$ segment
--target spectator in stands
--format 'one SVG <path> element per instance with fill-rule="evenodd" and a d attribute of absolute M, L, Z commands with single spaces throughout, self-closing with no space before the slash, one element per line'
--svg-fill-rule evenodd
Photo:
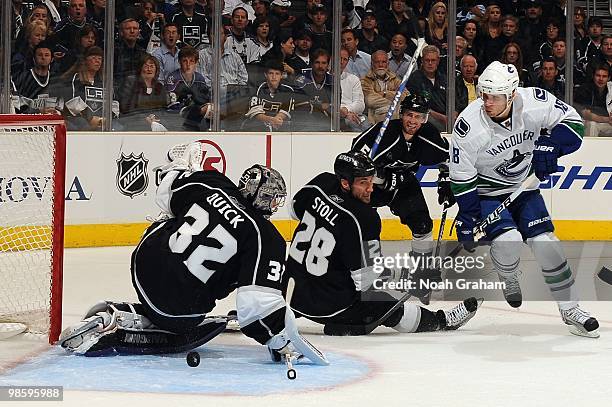
<path fill-rule="evenodd" d="M 244 8 L 247 13 L 247 18 L 249 22 L 254 21 L 255 17 L 255 13 L 253 7 L 249 4 L 241 0 L 224 0 L 224 7 L 222 10 L 222 14 L 224 17 L 228 17 L 232 14 L 235 9 L 239 7 Z"/>
<path fill-rule="evenodd" d="M 56 80 L 50 72 L 49 68 L 53 58 L 52 51 L 52 45 L 46 41 L 41 43 L 35 48 L 33 58 L 34 62 L 34 66 L 30 69 L 13 76 L 13 82 L 16 92 L 20 97 L 21 105 L 16 107 L 18 113 L 59 113 L 57 109 L 61 110 L 55 92 L 56 89 L 51 89 Z"/>
<path fill-rule="evenodd" d="M 150 53 L 161 45 L 162 30 L 166 23 L 164 14 L 160 12 L 157 12 L 156 3 L 154 0 L 145 0 L 140 3 L 141 7 L 139 12 L 141 15 L 138 21 L 140 26 L 141 32 L 138 42 L 140 46 Z"/>
<path fill-rule="evenodd" d="M 541 0 L 527 0 L 526 15 L 520 19 L 519 28 L 520 37 L 522 40 L 522 44 L 527 48 L 523 50 L 523 52 L 526 64 L 530 64 L 537 60 L 539 56 L 537 46 L 544 41 L 545 27 L 545 23 L 542 17 L 542 5 Z"/>
<path fill-rule="evenodd" d="M 377 29 L 377 21 L 376 14 L 371 10 L 369 9 L 365 11 L 361 24 L 361 29 L 354 30 L 359 41 L 358 45 L 358 49 L 370 55 L 377 50 L 381 49 L 387 51 L 389 48 L 389 40 L 380 34 Z"/>
<path fill-rule="evenodd" d="M 34 21 L 42 21 L 46 25 L 47 29 L 47 37 L 50 37 L 53 33 L 53 28 L 55 24 L 53 20 L 49 15 L 49 11 L 46 5 L 42 4 L 37 4 L 39 5 L 34 6 L 26 21 L 30 23 Z M 19 36 L 17 39 L 17 43 L 21 42 Z"/>
<path fill-rule="evenodd" d="M 408 48 L 408 40 L 405 35 L 401 33 L 396 33 L 391 40 L 391 49 L 388 53 L 389 63 L 389 69 L 397 75 L 401 79 L 405 74 L 412 59 L 407 50 Z M 410 41 L 411 45 L 415 44 Z M 415 52 L 413 48 L 411 52 Z"/>
<path fill-rule="evenodd" d="M 343 29 L 346 28 L 357 29 L 361 24 L 361 18 L 355 9 L 353 0 L 344 0 L 342 4 L 341 21 L 341 26 Z"/>
<path fill-rule="evenodd" d="M 259 131 L 263 130 L 268 131 L 292 131 L 291 121 L 294 105 L 294 89 L 290 86 L 282 83 L 283 65 L 279 60 L 268 59 L 265 63 L 265 81 L 257 89 L 255 93 L 251 98 L 249 109 L 246 115 L 247 119 L 244 124 L 243 128 L 253 131 Z"/>
<path fill-rule="evenodd" d="M 283 31 L 282 30 L 275 39 L 272 49 L 265 54 L 262 60 L 262 65 L 268 66 L 268 61 L 273 61 L 278 62 L 279 60 L 283 67 L 283 79 L 288 83 L 292 83 L 295 79 L 296 74 L 299 73 L 294 70 L 289 63 L 294 55 L 295 47 L 293 36 Z M 276 62 L 272 65 L 276 66 Z"/>
<path fill-rule="evenodd" d="M 404 0 L 391 0 L 391 9 L 378 12 L 379 32 L 382 35 L 387 38 L 391 38 L 397 33 L 402 33 L 408 38 L 417 38 L 416 18 L 412 18 L 408 13 L 408 9 Z"/>
<path fill-rule="evenodd" d="M 593 75 L 589 82 L 577 88 L 574 94 L 574 103 L 577 109 L 585 121 L 585 136 L 612 136 L 612 116 L 607 108 L 607 100 L 609 97 L 609 90 L 607 85 L 609 78 L 609 72 L 607 67 L 595 67 L 593 70 Z"/>
<path fill-rule="evenodd" d="M 242 59 L 245 64 L 247 63 L 247 40 L 246 42 L 247 34 L 246 30 L 248 23 L 248 15 L 246 10 L 241 7 L 237 7 L 232 11 L 231 18 L 231 25 L 227 33 L 225 48 L 237 54 Z"/>
<path fill-rule="evenodd" d="M 588 36 L 588 32 L 586 24 L 586 14 L 584 9 L 577 5 L 574 9 L 573 21 L 574 27 L 574 36 L 573 38 L 575 43 L 578 43 L 582 41 Z"/>
<path fill-rule="evenodd" d="M 165 85 L 169 95 L 171 109 L 179 114 L 184 119 L 183 128 L 187 130 L 209 130 L 209 121 L 212 115 L 212 106 L 210 94 L 210 89 L 206 85 L 204 77 L 196 71 L 196 66 L 199 56 L 197 50 L 192 47 L 186 46 L 179 51 L 179 59 L 180 69 L 169 75 L 166 80 Z"/>
<path fill-rule="evenodd" d="M 170 21 L 177 24 L 179 28 L 179 34 L 183 43 L 197 49 L 202 48 L 210 44 L 209 34 L 210 32 L 210 24 L 208 16 L 200 12 L 195 9 L 195 0 L 179 0 L 179 5 L 176 12 L 172 15 Z"/>
<path fill-rule="evenodd" d="M 539 47 L 539 60 L 543 60 L 551 56 L 552 56 L 553 43 L 557 38 L 564 37 L 562 30 L 561 25 L 559 21 L 553 18 L 552 18 L 547 22 L 545 36 L 545 40 Z"/>
<path fill-rule="evenodd" d="M 421 68 L 412 73 L 408 81 L 407 87 L 411 93 L 420 93 L 427 92 L 431 97 L 430 104 L 429 122 L 435 126 L 441 131 L 445 131 L 447 119 L 446 114 L 446 92 L 447 82 L 445 74 L 438 69 L 440 58 L 440 53 L 437 47 L 430 45 L 423 47 L 422 56 Z"/>
<path fill-rule="evenodd" d="M 88 48 L 83 59 L 74 69 L 67 72 L 63 77 L 67 82 L 61 89 L 61 93 L 64 101 L 64 107 L 63 114 L 66 120 L 67 130 L 101 130 L 103 123 L 103 98 L 104 94 L 102 65 L 103 61 L 103 50 L 96 46 Z"/>
<path fill-rule="evenodd" d="M 566 51 L 565 40 L 562 38 L 558 38 L 553 44 L 552 56 L 550 57 L 555 61 L 555 65 L 557 73 L 556 79 L 564 84 L 565 84 L 565 57 Z M 533 70 L 532 77 L 537 78 L 541 77 L 542 73 L 541 74 L 542 65 L 543 61 L 539 61 L 533 64 Z M 578 72 L 574 69 L 574 83 L 578 79 L 578 83 L 582 83 L 581 76 L 577 76 Z M 537 82 L 537 80 L 534 80 L 533 83 Z"/>
<path fill-rule="evenodd" d="M 86 50 L 93 46 L 97 46 L 97 31 L 93 26 L 86 24 L 80 31 L 78 44 L 75 48 L 71 49 L 66 52 L 54 52 L 54 61 L 52 65 L 52 71 L 56 74 L 61 75 L 68 71 L 73 65 L 79 63 Z"/>
<path fill-rule="evenodd" d="M 331 55 L 324 49 L 321 48 L 314 51 L 311 60 L 312 62 L 311 69 L 304 70 L 302 75 L 298 76 L 295 82 L 296 99 L 295 106 L 294 125 L 301 129 L 327 131 L 331 130 L 331 120 L 332 77 L 328 72 Z"/>
<path fill-rule="evenodd" d="M 432 6 L 428 18 L 428 25 L 425 34 L 426 42 L 430 45 L 435 45 L 440 51 L 441 56 L 447 55 L 448 46 L 447 41 L 448 17 L 447 8 L 445 2 L 439 1 Z"/>
<path fill-rule="evenodd" d="M 512 15 L 505 15 L 502 20 L 502 34 L 504 42 L 504 45 L 510 42 L 514 42 L 522 46 L 522 40 L 519 35 L 519 20 L 516 16 Z"/>
<path fill-rule="evenodd" d="M 310 32 L 306 30 L 299 30 L 294 37 L 295 43 L 295 54 L 289 58 L 288 63 L 291 68 L 299 75 L 304 69 L 308 69 L 310 65 L 312 45 L 313 44 Z"/>
<path fill-rule="evenodd" d="M 359 42 L 353 29 L 346 28 L 341 31 L 341 44 L 349 53 L 349 59 L 346 71 L 351 73 L 362 79 L 369 72 L 371 65 L 371 56 L 363 51 L 358 50 L 358 46 Z"/>
<path fill-rule="evenodd" d="M 389 60 L 387 54 L 382 50 L 377 50 L 372 56 L 372 68 L 362 80 L 362 88 L 364 95 L 364 99 L 367 110 L 367 115 L 369 123 L 376 123 L 384 119 L 402 80 L 396 74 L 389 70 Z M 398 111 L 394 112 L 393 118 L 398 118 Z"/>
<path fill-rule="evenodd" d="M 502 56 L 500 61 L 505 64 L 511 64 L 515 66 L 518 72 L 519 76 L 519 86 L 524 87 L 531 86 L 531 81 L 529 71 L 524 67 L 524 63 L 522 51 L 519 45 L 515 43 L 509 43 L 503 47 L 502 52 Z"/>
<path fill-rule="evenodd" d="M 270 12 L 270 0 L 254 0 L 250 3 L 254 10 L 255 16 L 256 17 L 268 17 Z"/>
<path fill-rule="evenodd" d="M 49 13 L 49 17 L 51 18 L 53 28 L 57 24 L 64 18 L 68 15 L 66 3 L 62 0 L 43 0 L 42 2 L 47 8 Z"/>
<path fill-rule="evenodd" d="M 467 22 L 471 20 L 475 22 L 479 21 L 483 18 L 485 11 L 485 5 L 476 3 L 481 3 L 474 0 L 466 0 L 458 2 L 457 7 L 457 12 L 456 21 L 457 25 L 463 27 Z"/>
<path fill-rule="evenodd" d="M 462 32 L 462 36 L 466 39 L 467 43 L 467 48 L 466 53 L 473 55 L 478 58 L 480 54 L 480 48 L 478 45 L 479 40 L 478 33 L 478 23 L 474 20 L 470 20 L 466 22 Z"/>
<path fill-rule="evenodd" d="M 121 93 L 122 96 L 120 100 L 121 120 L 127 130 L 134 131 L 149 131 L 159 127 L 152 123 L 159 123 L 166 128 L 169 124 L 166 112 L 166 108 L 169 104 L 169 99 L 168 94 L 164 86 L 159 80 L 159 62 L 154 56 L 146 55 L 140 68 L 138 75 L 129 77 L 125 83 L 125 91 Z"/>
<path fill-rule="evenodd" d="M 46 39 L 47 27 L 42 21 L 37 20 L 28 24 L 25 29 L 25 38 L 26 42 L 22 44 L 17 44 L 18 47 L 11 57 L 11 71 L 14 75 L 28 70 L 33 67 L 34 63 L 33 59 L 34 55 L 34 51 L 37 46 Z"/>
<path fill-rule="evenodd" d="M 134 76 L 138 73 L 145 55 L 147 55 L 145 50 L 137 44 L 139 33 L 139 24 L 134 18 L 128 18 L 121 22 L 120 27 L 120 39 L 115 43 L 114 60 L 114 80 L 120 87 L 125 79 L 129 76 Z"/>
<path fill-rule="evenodd" d="M 371 125 L 363 114 L 365 106 L 364 96 L 360 79 L 355 75 L 346 71 L 346 67 L 349 60 L 349 51 L 345 48 L 341 48 L 340 52 L 341 76 L 341 102 L 340 106 L 341 126 L 341 131 L 354 131 L 359 132 L 365 130 Z"/>
<path fill-rule="evenodd" d="M 256 17 L 253 23 L 253 28 L 254 36 L 246 38 L 246 63 L 251 64 L 249 63 L 259 62 L 264 54 L 272 48 L 273 44 L 271 37 L 270 27 L 270 23 L 267 17 L 264 16 Z"/>
<path fill-rule="evenodd" d="M 456 56 L 455 63 L 455 74 L 458 75 L 461 73 L 460 67 L 460 63 L 463 56 L 467 55 L 467 43 L 466 39 L 458 35 L 455 41 L 455 52 Z"/>
<path fill-rule="evenodd" d="M 564 83 L 558 79 L 558 72 L 556 63 L 554 58 L 548 57 L 542 61 L 542 64 L 539 77 L 534 86 L 541 88 L 548 91 L 560 100 L 565 100 L 565 88 Z"/>
<path fill-rule="evenodd" d="M 467 106 L 470 103 L 477 99 L 477 79 L 475 76 L 477 68 L 477 63 L 476 58 L 471 55 L 466 55 L 461 58 L 460 65 L 460 75 L 456 78 L 455 97 L 455 111 L 457 114 L 463 111 Z"/>
<path fill-rule="evenodd" d="M 225 46 L 226 41 L 225 31 L 221 28 L 221 57 L 220 61 L 217 65 L 219 71 L 220 85 L 220 99 L 221 103 L 220 110 L 221 117 L 224 121 L 224 129 L 228 131 L 230 126 L 234 130 L 238 130 L 243 116 L 247 109 L 246 103 L 240 99 L 248 97 L 247 93 L 248 91 L 247 87 L 248 75 L 246 67 L 241 58 L 235 53 L 228 50 Z M 213 90 L 212 75 L 215 62 L 216 50 L 211 47 L 207 47 L 199 51 L 199 60 L 196 66 L 196 71 L 203 75 L 207 87 Z"/>
<path fill-rule="evenodd" d="M 502 34 L 501 9 L 499 5 L 494 1 L 487 6 L 483 19 L 481 20 L 480 35 L 480 54 L 478 57 L 482 70 L 492 62 L 499 59 L 501 55 L 500 51 L 506 43 Z"/>
<path fill-rule="evenodd" d="M 588 36 L 576 45 L 576 65 L 579 70 L 586 73 L 586 68 L 589 62 L 593 60 L 600 52 L 600 48 L 603 36 L 602 31 L 603 21 L 598 17 L 590 17 L 588 24 Z M 585 76 L 588 78 L 591 76 Z"/>
<path fill-rule="evenodd" d="M 17 39 L 21 31 L 24 27 L 29 12 L 28 8 L 24 6 L 22 0 L 12 0 L 11 9 L 12 13 L 11 36 L 11 40 L 13 41 Z"/>
<path fill-rule="evenodd" d="M 603 35 L 601 41 L 600 52 L 594 56 L 589 62 L 586 68 L 585 73 L 586 77 L 592 77 L 593 71 L 596 66 L 608 68 L 610 75 L 612 75 L 612 36 L 608 35 Z"/>
<path fill-rule="evenodd" d="M 317 4 L 322 4 L 322 0 L 306 0 L 305 5 L 305 13 L 302 15 L 297 17 L 293 24 L 294 30 L 299 30 L 304 28 L 313 23 L 313 17 L 315 10 L 316 12 Z"/>
<path fill-rule="evenodd" d="M 312 24 L 306 26 L 306 29 L 309 30 L 313 40 L 313 49 L 317 49 L 322 48 L 326 50 L 330 53 L 332 52 L 332 40 L 333 36 L 331 32 L 328 30 L 326 25 L 328 17 L 328 9 L 322 4 L 316 4 L 313 14 L 313 20 Z"/>
<path fill-rule="evenodd" d="M 152 51 L 152 55 L 158 60 L 160 69 L 158 77 L 159 76 L 160 81 L 165 82 L 166 78 L 180 67 L 178 57 L 179 50 L 176 43 L 180 40 L 179 27 L 176 23 L 167 23 L 162 30 L 162 41 L 161 46 Z"/>
<path fill-rule="evenodd" d="M 72 49 L 78 46 L 76 42 L 79 37 L 79 32 L 87 22 L 86 13 L 85 0 L 70 0 L 68 11 L 68 17 L 59 22 L 55 28 L 55 33 L 53 38 L 57 44 L 62 46 L 66 50 Z M 96 22 L 92 21 L 89 23 L 96 29 L 98 37 L 102 35 L 103 27 L 98 26 Z"/>
<path fill-rule="evenodd" d="M 279 31 L 283 31 L 286 34 L 290 34 L 293 30 L 294 24 L 296 21 L 296 17 L 288 11 L 291 6 L 291 1 L 285 0 L 273 0 L 271 4 L 271 16 L 272 27 L 276 35 Z"/>
<path fill-rule="evenodd" d="M 408 3 L 409 7 L 411 8 L 414 15 L 418 17 L 420 16 L 424 17 L 428 17 L 430 11 L 434 2 L 431 0 L 409 0 Z"/>
<path fill-rule="evenodd" d="M 91 3 L 88 5 L 86 13 L 88 20 L 98 27 L 104 27 L 105 23 L 105 16 L 106 0 L 91 0 Z"/>

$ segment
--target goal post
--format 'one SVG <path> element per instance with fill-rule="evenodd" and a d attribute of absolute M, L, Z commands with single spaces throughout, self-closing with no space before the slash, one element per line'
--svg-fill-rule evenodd
<path fill-rule="evenodd" d="M 48 335 L 49 343 L 56 342 L 61 331 L 62 309 L 62 277 L 64 238 L 65 163 L 66 157 L 66 130 L 63 118 L 58 115 L 0 115 L 0 324 L 10 327 L 19 323 L 25 324 L 29 332 Z"/>

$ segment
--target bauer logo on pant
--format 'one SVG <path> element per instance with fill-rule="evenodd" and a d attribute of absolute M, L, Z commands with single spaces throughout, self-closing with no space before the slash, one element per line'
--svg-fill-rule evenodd
<path fill-rule="evenodd" d="M 142 194 L 146 189 L 148 185 L 148 180 L 147 167 L 148 161 L 142 153 L 136 157 L 132 152 L 127 156 L 121 153 L 121 157 L 117 161 L 117 166 L 118 168 L 116 180 L 118 190 L 123 194 L 132 198 L 136 195 Z"/>

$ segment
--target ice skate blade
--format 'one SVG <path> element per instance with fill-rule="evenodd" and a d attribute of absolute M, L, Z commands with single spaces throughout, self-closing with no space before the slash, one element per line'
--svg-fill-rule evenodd
<path fill-rule="evenodd" d="M 595 339 L 600 337 L 600 335 L 598 329 L 595 330 L 590 332 L 580 329 L 573 325 L 568 325 L 569 332 L 573 334 L 573 335 L 591 338 Z"/>

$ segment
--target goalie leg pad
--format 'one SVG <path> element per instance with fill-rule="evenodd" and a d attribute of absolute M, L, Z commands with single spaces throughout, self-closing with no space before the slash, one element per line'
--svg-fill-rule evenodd
<path fill-rule="evenodd" d="M 89 356 L 103 356 L 115 354 L 149 354 L 176 353 L 195 348 L 209 341 L 223 331 L 227 324 L 227 318 L 223 317 L 207 318 L 199 325 L 184 333 L 179 334 L 160 329 L 151 322 L 142 312 L 142 304 L 119 303 L 105 302 L 96 304 L 87 312 L 86 316 L 80 323 L 66 329 L 60 336 L 59 344 L 68 351 Z"/>
<path fill-rule="evenodd" d="M 419 327 L 422 315 L 422 308 L 412 303 L 404 303 L 403 308 L 403 314 L 398 324 L 392 327 L 394 329 L 399 332 L 404 333 L 410 333 L 417 332 Z"/>

